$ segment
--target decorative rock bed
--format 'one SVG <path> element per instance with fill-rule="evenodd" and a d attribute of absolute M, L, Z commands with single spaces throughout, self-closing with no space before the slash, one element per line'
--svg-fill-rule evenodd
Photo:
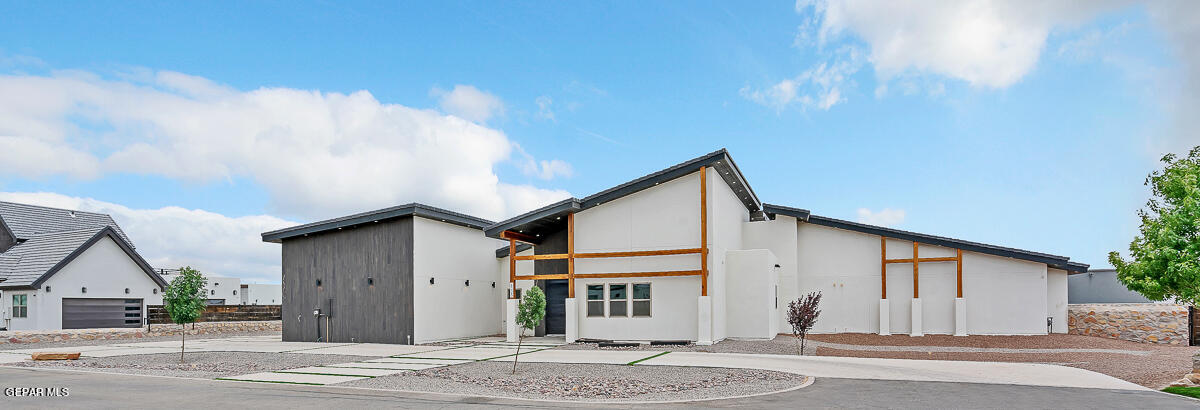
<path fill-rule="evenodd" d="M 258 372 L 273 371 L 299 367 L 341 363 L 366 359 L 360 356 L 301 354 L 289 353 L 214 352 L 192 352 L 186 354 L 182 363 L 178 353 L 146 354 L 117 356 L 98 358 L 83 358 L 71 361 L 28 361 L 5 364 L 8 366 L 92 370 L 116 373 L 141 374 L 180 377 L 214 378 Z"/>
<path fill-rule="evenodd" d="M 583 401 L 662 401 L 714 399 L 771 393 L 799 387 L 808 381 L 807 377 L 788 373 L 747 369 L 697 368 L 666 366 L 535 363 L 519 363 L 516 375 L 511 374 L 513 363 L 506 361 L 486 361 L 349 382 L 338 386 L 449 393 L 534 399 L 574 400 Z"/>

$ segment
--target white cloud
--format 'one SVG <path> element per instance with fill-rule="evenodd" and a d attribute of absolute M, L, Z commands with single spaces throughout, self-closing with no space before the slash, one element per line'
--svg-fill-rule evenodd
<path fill-rule="evenodd" d="M 501 99 L 493 94 L 480 90 L 473 86 L 467 85 L 457 85 L 448 92 L 435 87 L 430 91 L 431 95 L 438 97 L 440 106 L 444 112 L 478 123 L 483 123 L 494 116 L 503 115 L 505 107 Z"/>
<path fill-rule="evenodd" d="M 566 191 L 502 185 L 493 168 L 510 160 L 514 144 L 502 131 L 438 112 L 379 102 L 367 90 L 346 94 L 284 88 L 263 88 L 244 92 L 198 77 L 166 72 L 127 76 L 124 80 L 109 80 L 88 72 L 70 71 L 43 76 L 25 75 L 0 76 L 0 137 L 0 161 L 21 166 L 7 168 L 24 176 L 66 175 L 83 178 L 118 172 L 152 175 L 205 183 L 247 178 L 264 187 L 271 201 L 272 213 L 314 219 L 411 202 L 422 202 L 496 220 L 569 196 Z M 564 172 L 561 162 L 547 161 L 537 174 L 554 176 Z"/>
<path fill-rule="evenodd" d="M 747 86 L 738 91 L 743 97 L 762 105 L 781 111 L 793 103 L 799 104 L 803 109 L 814 109 L 827 110 L 836 104 L 846 101 L 842 91 L 853 84 L 851 77 L 861 69 L 861 59 L 856 49 L 847 46 L 836 53 L 839 57 L 829 61 L 820 62 L 793 78 L 783 80 L 765 89 L 753 89 Z"/>
<path fill-rule="evenodd" d="M 1166 108 L 1170 122 L 1155 152 L 1177 152 L 1182 153 L 1200 141 L 1200 116 L 1195 115 L 1200 111 L 1200 51 L 1197 47 L 1200 43 L 1200 2 L 1180 0 L 1151 2 L 1148 6 L 1151 16 L 1170 41 L 1171 49 L 1174 55 L 1179 61 L 1179 66 L 1169 73 L 1171 79 L 1161 82 L 1161 89 L 1162 106 Z"/>
<path fill-rule="evenodd" d="M 535 114 L 537 118 L 543 119 L 551 121 L 556 121 L 556 117 L 552 107 L 553 101 L 551 97 L 544 95 L 535 98 L 535 103 L 538 107 L 538 112 Z"/>
<path fill-rule="evenodd" d="M 951 2 L 913 0 L 884 2 L 861 0 L 799 0 L 796 9 L 803 11 L 810 8 L 820 17 L 819 37 L 823 43 L 842 34 L 852 34 L 863 40 L 870 48 L 868 60 L 873 64 L 878 76 L 884 81 L 909 71 L 937 74 L 965 81 L 973 86 L 991 88 L 1003 88 L 1014 84 L 1034 68 L 1052 29 L 1073 27 L 1099 14 L 1128 2 L 1123 0 L 1104 0 L 1073 2 L 1029 0 L 970 0 Z"/>
<path fill-rule="evenodd" d="M 886 208 L 877 212 L 874 212 L 866 208 L 859 208 L 857 211 L 857 221 L 861 223 L 880 226 L 889 227 L 895 226 L 903 223 L 906 215 L 905 211 L 900 209 L 894 209 Z"/>
<path fill-rule="evenodd" d="M 560 160 L 537 160 L 520 147 L 516 146 L 518 152 L 524 159 L 521 164 L 521 168 L 524 174 L 536 177 L 545 180 L 553 179 L 560 176 L 565 177 L 573 176 L 574 171 L 570 164 Z"/>
<path fill-rule="evenodd" d="M 297 223 L 266 215 L 230 217 L 208 211 L 170 206 L 157 209 L 133 209 L 117 204 L 91 199 L 44 192 L 0 192 L 0 200 L 109 214 L 128 235 L 140 254 L 155 268 L 176 268 L 182 266 L 191 266 L 213 276 L 237 277 L 246 281 L 279 283 L 280 277 L 279 245 L 261 242 L 260 233 L 293 225 Z"/>

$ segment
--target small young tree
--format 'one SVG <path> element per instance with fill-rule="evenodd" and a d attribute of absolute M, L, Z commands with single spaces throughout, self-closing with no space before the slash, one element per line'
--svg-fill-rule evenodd
<path fill-rule="evenodd" d="M 1114 251 L 1109 253 L 1109 260 L 1116 270 L 1118 279 L 1128 288 L 1156 301 L 1173 298 L 1181 304 L 1200 305 L 1200 146 L 1192 149 L 1186 158 L 1178 158 L 1171 153 L 1163 157 L 1164 168 L 1149 175 L 1144 183 L 1152 188 L 1152 197 L 1146 202 L 1146 209 L 1137 211 L 1141 221 L 1140 233 L 1128 247 L 1133 260 L 1127 261 Z"/>
<path fill-rule="evenodd" d="M 527 329 L 534 329 L 543 319 L 545 315 L 546 301 L 545 296 L 541 289 L 535 286 L 530 288 L 524 295 L 519 303 L 516 321 L 519 330 L 518 335 L 518 342 L 517 353 L 514 357 L 514 364 L 512 374 L 515 374 L 519 354 L 524 331 Z"/>
<path fill-rule="evenodd" d="M 188 323 L 194 323 L 200 316 L 206 305 L 205 288 L 207 280 L 196 270 L 190 267 L 184 267 L 180 269 L 180 274 L 168 286 L 164 293 L 164 307 L 173 322 L 183 326 Z M 184 349 L 186 341 L 186 327 L 181 330 L 181 347 L 180 362 L 184 361 Z"/>
<path fill-rule="evenodd" d="M 803 351 L 807 334 L 815 324 L 821 312 L 818 308 L 822 295 L 820 292 L 812 292 L 801 298 L 789 303 L 788 310 L 787 319 L 792 328 L 792 332 L 798 343 L 799 354 L 803 356 Z"/>

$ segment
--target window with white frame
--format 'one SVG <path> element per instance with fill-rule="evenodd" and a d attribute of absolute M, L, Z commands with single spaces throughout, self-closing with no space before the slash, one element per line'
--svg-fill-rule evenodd
<path fill-rule="evenodd" d="M 587 317 L 605 317 L 604 285 L 600 284 L 596 284 L 594 285 L 587 285 Z"/>
<path fill-rule="evenodd" d="M 12 312 L 12 318 L 27 318 L 28 314 L 27 295 L 23 294 L 13 295 Z"/>
<path fill-rule="evenodd" d="M 587 284 L 587 317 L 651 317 L 651 283 L 610 283 L 608 284 Z"/>
<path fill-rule="evenodd" d="M 651 317 L 651 283 L 633 283 L 631 291 L 632 317 Z"/>

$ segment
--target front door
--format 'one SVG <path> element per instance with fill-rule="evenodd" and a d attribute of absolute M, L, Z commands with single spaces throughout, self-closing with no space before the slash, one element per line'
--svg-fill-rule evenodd
<path fill-rule="evenodd" d="M 548 280 L 545 285 L 546 303 L 546 317 L 545 315 L 546 334 L 565 334 L 565 300 L 568 294 L 568 280 Z"/>

